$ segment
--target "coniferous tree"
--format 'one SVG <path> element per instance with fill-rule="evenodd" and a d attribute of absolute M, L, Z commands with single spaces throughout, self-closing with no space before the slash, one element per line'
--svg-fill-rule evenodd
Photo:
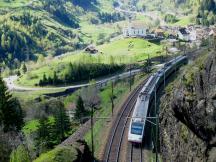
<path fill-rule="evenodd" d="M 79 96 L 76 103 L 75 117 L 76 119 L 81 121 L 81 119 L 84 115 L 85 113 L 85 109 L 83 100 L 81 96 Z"/>
<path fill-rule="evenodd" d="M 20 76 L 21 74 L 19 69 L 17 72 L 17 76 Z"/>
<path fill-rule="evenodd" d="M 58 82 L 58 77 L 55 70 L 54 72 L 53 79 L 53 83 L 55 86 Z"/>
<path fill-rule="evenodd" d="M 50 135 L 49 133 L 50 129 L 49 129 L 50 127 L 48 125 L 48 119 L 46 117 L 42 117 L 39 121 L 39 126 L 37 131 L 36 144 L 39 148 L 39 154 L 43 152 L 49 148 L 48 146 L 50 146 L 49 141 L 50 140 L 49 135 Z"/>
<path fill-rule="evenodd" d="M 6 47 L 6 37 L 4 33 L 1 35 L 1 46 L 5 51 Z"/>
<path fill-rule="evenodd" d="M 26 73 L 27 72 L 27 68 L 25 63 L 24 62 L 21 69 L 23 73 Z"/>
<path fill-rule="evenodd" d="M 64 106 L 61 102 L 59 105 L 59 106 L 56 111 L 54 115 L 55 120 L 55 124 L 56 134 L 57 139 L 59 142 L 65 139 L 65 135 L 69 133 L 70 129 L 70 123 L 68 115 L 67 116 L 66 112 L 64 108 Z"/>
<path fill-rule="evenodd" d="M 46 85 L 48 80 L 46 74 L 44 73 L 42 82 L 43 82 L 44 85 Z"/>
<path fill-rule="evenodd" d="M 12 97 L 12 96 L 8 91 L 3 81 L 0 76 L 0 124 L 3 128 L 4 132 L 13 131 L 18 131 L 22 128 L 23 122 L 23 112 L 21 108 L 20 104 L 18 100 Z"/>

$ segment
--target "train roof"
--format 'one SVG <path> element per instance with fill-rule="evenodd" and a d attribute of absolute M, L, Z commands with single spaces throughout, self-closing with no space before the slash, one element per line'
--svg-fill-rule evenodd
<path fill-rule="evenodd" d="M 140 118 L 145 118 L 147 116 L 149 101 L 150 96 L 147 95 L 143 95 L 142 98 L 138 98 L 136 103 L 135 107 L 132 117 L 133 119 L 134 117 L 133 121 L 140 121 L 139 117 Z"/>
<path fill-rule="evenodd" d="M 137 118 L 142 118 L 147 116 L 148 109 L 150 96 L 153 91 L 155 87 L 154 85 L 158 82 L 160 77 L 163 75 L 164 71 L 165 70 L 170 68 L 171 66 L 172 65 L 181 60 L 186 58 L 186 56 L 178 56 L 167 63 L 171 63 L 170 65 L 165 68 L 165 67 L 160 69 L 150 77 L 146 83 L 143 87 L 140 93 L 139 92 L 139 97 L 137 99 L 136 106 L 135 104 L 135 109 L 134 109 L 132 117 L 134 118 L 134 122 L 135 121 L 141 120 Z"/>

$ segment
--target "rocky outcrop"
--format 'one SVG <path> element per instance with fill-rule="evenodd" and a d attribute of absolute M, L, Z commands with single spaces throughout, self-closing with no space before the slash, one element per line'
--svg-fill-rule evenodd
<path fill-rule="evenodd" d="M 211 53 L 203 56 L 196 60 L 186 68 L 178 78 L 167 89 L 166 95 L 161 99 L 160 120 L 160 131 L 161 151 L 164 162 L 198 162 L 205 161 L 212 162 L 216 161 L 216 88 L 216 53 Z"/>

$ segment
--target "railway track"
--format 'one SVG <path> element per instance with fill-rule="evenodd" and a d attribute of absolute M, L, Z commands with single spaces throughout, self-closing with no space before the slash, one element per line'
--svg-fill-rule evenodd
<path fill-rule="evenodd" d="M 104 161 L 107 162 L 119 162 L 120 160 L 120 156 L 123 139 L 126 132 L 125 130 L 128 124 L 128 121 L 132 111 L 134 107 L 139 93 L 143 86 L 148 80 L 148 78 L 146 78 L 132 93 L 128 98 L 126 102 L 123 104 L 121 112 L 119 113 L 117 117 L 114 125 L 113 125 L 109 140 L 107 144 L 106 149 L 104 156 Z"/>
<path fill-rule="evenodd" d="M 139 93 L 143 86 L 148 80 L 148 78 L 146 78 L 143 82 L 143 83 L 138 86 L 132 93 L 128 98 L 126 102 L 123 105 L 120 113 L 118 114 L 114 124 L 113 124 L 109 139 L 106 148 L 104 155 L 104 160 L 102 161 L 109 162 L 116 162 L 123 161 L 138 162 L 142 162 L 144 158 L 144 156 L 143 158 L 144 153 L 142 145 L 135 147 L 135 146 L 124 141 L 125 140 L 127 140 L 127 136 L 126 132 L 128 124 L 129 118 L 134 107 Z M 193 57 L 191 55 L 197 51 L 195 50 L 187 53 L 189 54 L 186 54 L 191 56 L 189 57 Z M 127 153 L 127 159 L 124 159 L 123 155 L 126 155 L 123 153 Z M 124 152 L 124 147 L 128 147 L 128 150 Z"/>
<path fill-rule="evenodd" d="M 130 162 L 143 162 L 143 149 L 142 146 L 143 148 L 142 144 L 140 144 L 137 146 L 136 146 L 132 144 L 130 144 L 130 147 L 129 145 L 131 151 L 130 152 Z"/>

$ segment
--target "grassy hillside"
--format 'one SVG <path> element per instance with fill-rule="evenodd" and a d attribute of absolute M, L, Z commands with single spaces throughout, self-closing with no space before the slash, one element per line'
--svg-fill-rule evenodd
<path fill-rule="evenodd" d="M 135 39 L 131 38 L 133 39 L 124 39 L 117 41 L 112 42 L 108 44 L 105 44 L 99 47 L 99 50 L 106 55 L 118 56 L 122 56 L 122 58 L 128 58 L 129 56 L 129 62 L 130 60 L 137 61 L 141 61 L 145 60 L 148 56 L 149 53 L 150 57 L 154 57 L 160 54 L 162 50 L 162 46 L 160 45 L 154 44 L 142 39 Z"/>
<path fill-rule="evenodd" d="M 62 58 L 56 58 L 49 60 L 42 62 L 44 63 L 34 64 L 28 65 L 30 70 L 26 74 L 21 77 L 17 83 L 22 85 L 29 86 L 33 86 L 38 83 L 40 79 L 42 79 L 45 72 L 49 76 L 53 76 L 53 71 L 56 71 L 59 77 L 62 78 L 67 70 L 67 66 L 69 63 L 76 64 L 85 64 L 83 65 L 92 64 L 126 64 L 139 62 L 145 60 L 150 54 L 150 57 L 155 57 L 163 54 L 163 50 L 162 45 L 158 44 L 151 43 L 145 40 L 133 38 L 134 39 L 123 39 L 111 42 L 112 43 L 105 44 L 97 47 L 99 51 L 99 53 L 93 56 L 87 53 L 82 52 L 73 53 L 66 56 Z"/>

